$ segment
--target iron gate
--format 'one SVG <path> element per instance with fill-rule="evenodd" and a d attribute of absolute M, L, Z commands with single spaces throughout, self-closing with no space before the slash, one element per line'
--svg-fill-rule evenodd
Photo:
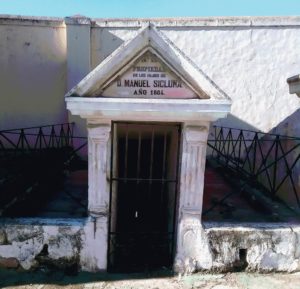
<path fill-rule="evenodd" d="M 163 123 L 145 123 L 113 122 L 112 127 L 110 191 L 110 209 L 108 261 L 108 270 L 113 271 L 138 271 L 152 269 L 171 266 L 173 257 L 175 213 L 177 197 L 178 167 L 180 136 L 180 125 Z"/>

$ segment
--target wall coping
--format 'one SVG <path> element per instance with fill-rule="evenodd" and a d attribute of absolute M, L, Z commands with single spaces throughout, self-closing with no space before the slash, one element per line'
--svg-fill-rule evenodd
<path fill-rule="evenodd" d="M 33 26 L 44 26 L 65 27 L 65 22 L 72 21 L 71 19 L 85 19 L 85 21 L 74 21 L 79 25 L 86 25 L 86 21 L 91 22 L 92 27 L 110 27 L 114 28 L 121 27 L 119 28 L 134 27 L 138 28 L 146 23 L 151 22 L 158 27 L 178 27 L 182 26 L 187 27 L 262 27 L 271 27 L 275 28 L 286 27 L 296 27 L 300 26 L 300 16 L 234 16 L 212 17 L 190 17 L 156 18 L 93 18 L 73 16 L 64 18 L 58 17 L 31 16 L 11 15 L 0 14 L 0 25 L 10 25 Z"/>
<path fill-rule="evenodd" d="M 237 231 L 254 230 L 291 230 L 295 229 L 300 230 L 300 226 L 298 223 L 286 222 L 280 222 L 276 223 L 272 222 L 225 222 L 207 221 L 203 221 L 202 223 L 205 230 L 233 230 Z"/>
<path fill-rule="evenodd" d="M 65 23 L 63 18 L 53 17 L 43 17 L 31 16 L 11 15 L 6 15 L 0 14 L 0 25 L 7 25 L 28 26 L 35 26 L 58 27 L 65 28 Z"/>
<path fill-rule="evenodd" d="M 190 27 L 277 27 L 296 26 L 300 26 L 300 16 L 225 16 L 223 17 L 187 17 L 165 18 L 111 18 L 113 19 L 105 18 L 99 18 L 92 19 L 92 25 L 95 27 L 139 27 L 146 23 L 150 22 L 159 27 L 175 27 L 179 26 Z"/>

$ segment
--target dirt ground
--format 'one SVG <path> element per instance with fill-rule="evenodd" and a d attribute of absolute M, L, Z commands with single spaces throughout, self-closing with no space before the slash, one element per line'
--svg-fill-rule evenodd
<path fill-rule="evenodd" d="M 0 270 L 0 288 L 52 289 L 55 288 L 81 289 L 90 288 L 113 289 L 117 288 L 128 289 L 195 289 L 287 289 L 300 289 L 300 273 L 286 274 L 280 273 L 264 274 L 243 272 L 239 273 L 215 274 L 209 274 L 199 273 L 188 276 L 174 276 L 169 272 L 159 272 L 148 274 L 95 274 L 82 272 L 75 275 L 70 275 L 65 272 L 41 270 L 33 272 L 18 272 L 10 270 Z"/>

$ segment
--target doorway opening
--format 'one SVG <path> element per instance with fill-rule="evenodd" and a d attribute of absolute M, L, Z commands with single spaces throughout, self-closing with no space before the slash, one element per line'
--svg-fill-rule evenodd
<path fill-rule="evenodd" d="M 178 179 L 178 163 L 180 140 L 180 124 L 154 123 L 113 122 L 112 127 L 111 157 L 110 208 L 108 263 L 108 270 L 116 272 L 133 272 L 158 269 L 171 266 L 173 260 L 174 240 Z"/>

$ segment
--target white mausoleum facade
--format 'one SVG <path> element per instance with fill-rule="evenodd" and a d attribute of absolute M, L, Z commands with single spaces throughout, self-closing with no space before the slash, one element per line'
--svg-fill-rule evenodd
<path fill-rule="evenodd" d="M 177 272 L 192 272 L 196 270 L 226 270 L 232 267 L 239 258 L 239 251 L 248 249 L 247 262 L 249 269 L 271 271 L 294 271 L 300 269 L 299 240 L 300 228 L 296 225 L 291 229 L 281 225 L 274 231 L 272 225 L 260 224 L 249 224 L 241 229 L 237 224 L 220 225 L 211 223 L 204 226 L 201 219 L 207 141 L 211 124 L 216 122 L 229 126 L 297 134 L 300 126 L 294 120 L 298 113 L 300 102 L 296 95 L 290 95 L 287 78 L 299 73 L 300 56 L 296 48 L 300 38 L 300 21 L 299 17 L 257 18 L 163 19 L 135 20 L 109 20 L 81 18 L 49 19 L 21 19 L 17 17 L 3 17 L 0 21 L 0 32 L 3 36 L 0 60 L 3 64 L 2 79 L 8 79 L 2 86 L 3 113 L 0 117 L 2 128 L 18 127 L 20 123 L 37 124 L 76 120 L 76 135 L 88 135 L 88 218 L 72 220 L 19 220 L 19 224 L 4 222 L 2 227 L 6 240 L 0 247 L 0 258 L 16 258 L 25 269 L 34 267 L 35 257 L 47 242 L 50 258 L 56 259 L 65 258 L 76 259 L 82 269 L 89 271 L 104 271 L 108 269 L 113 240 L 110 235 L 118 221 L 117 193 L 121 185 L 117 182 L 123 172 L 120 167 L 118 146 L 126 136 L 125 127 L 142 127 L 145 135 L 150 135 L 147 125 L 167 126 L 171 132 L 179 128 L 178 134 L 170 133 L 168 141 L 173 148 L 170 152 L 167 177 L 176 176 L 174 188 L 168 187 L 168 201 L 172 205 L 166 205 L 166 227 L 173 227 L 172 267 Z M 29 237 L 24 242 L 21 237 L 28 231 Z M 163 129 L 157 133 L 165 136 L 166 147 L 166 135 Z M 135 219 L 141 213 L 136 208 Z M 135 139 L 141 143 L 140 136 Z M 21 103 L 22 112 L 18 107 Z"/>
<path fill-rule="evenodd" d="M 179 161 L 181 165 L 179 187 L 179 203 L 176 214 L 176 220 L 175 231 L 177 235 L 175 264 L 178 271 L 186 271 L 185 266 L 197 266 L 198 259 L 201 255 L 201 242 L 202 234 L 201 219 L 206 151 L 206 144 L 210 122 L 226 116 L 230 110 L 231 100 L 203 72 L 161 33 L 150 23 L 140 29 L 134 37 L 126 42 L 88 75 L 66 95 L 67 108 L 73 113 L 87 119 L 89 148 L 89 212 L 101 225 L 102 229 L 99 233 L 104 241 L 101 245 L 103 249 L 100 261 L 105 271 L 106 267 L 108 231 L 110 201 L 109 182 L 109 169 L 110 152 L 109 148 L 112 121 L 159 122 L 181 123 L 182 139 Z M 158 72 L 154 75 L 148 70 Z"/>

